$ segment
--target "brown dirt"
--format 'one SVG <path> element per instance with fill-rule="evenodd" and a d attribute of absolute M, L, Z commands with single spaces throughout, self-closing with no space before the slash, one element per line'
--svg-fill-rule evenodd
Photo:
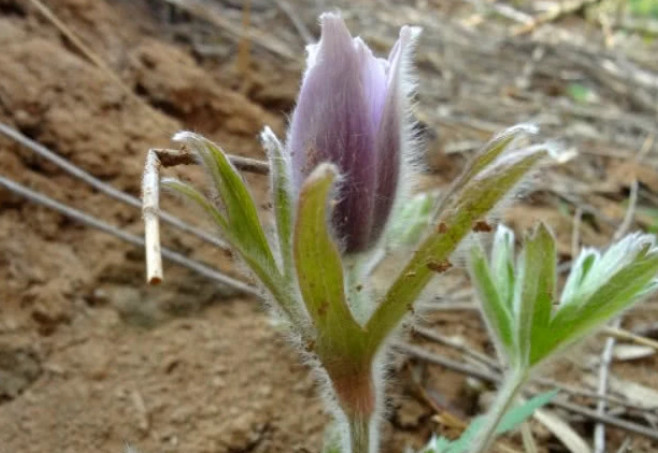
<path fill-rule="evenodd" d="M 145 452 L 248 452 L 319 451 L 326 420 L 313 379 L 256 300 L 236 297 L 235 293 L 175 266 L 166 266 L 166 285 L 153 289 L 144 284 L 142 252 L 100 232 L 82 226 L 61 215 L 0 190 L 0 452 L 119 452 L 127 441 Z M 129 95 L 107 73 L 92 64 L 25 0 L 0 0 L 0 118 L 115 187 L 137 196 L 146 149 L 169 144 L 170 135 L 184 127 L 206 134 L 235 154 L 261 158 L 263 154 L 255 138 L 266 123 L 281 136 L 299 81 L 301 62 L 283 63 L 257 49 L 248 78 L 235 69 L 235 46 L 222 38 L 214 41 L 219 59 L 204 59 L 193 42 L 196 35 L 208 35 L 207 25 L 192 22 L 194 28 L 163 32 L 152 1 L 62 0 L 49 2 L 55 13 L 104 59 L 133 94 Z M 462 375 L 400 360 L 393 373 L 391 409 L 384 424 L 385 451 L 400 452 L 407 446 L 420 447 L 437 425 L 430 419 L 436 408 L 466 420 L 476 408 L 479 397 Z M 137 234 L 142 233 L 140 212 L 113 201 L 7 139 L 0 136 L 0 174 Z M 446 312 L 424 319 L 448 334 L 464 338 L 476 348 L 492 351 L 477 314 Z M 164 242 L 192 257 L 209 263 L 237 277 L 230 256 L 165 227 Z M 440 151 L 449 138 L 462 139 L 464 131 L 447 129 L 440 140 L 429 140 L 429 166 L 435 173 L 424 178 L 428 185 L 440 185 L 456 173 L 463 160 Z M 520 226 L 546 218 L 567 238 L 560 252 L 568 256 L 570 218 L 542 200 L 530 200 L 534 210 L 518 217 Z M 247 176 L 267 216 L 265 179 Z M 193 213 L 167 198 L 164 205 L 184 219 L 200 223 Z M 582 241 L 596 245 L 602 238 L 587 227 Z M 434 82 L 453 77 L 446 73 L 423 88 L 436 94 Z M 267 10 L 269 4 L 253 0 L 255 14 Z M 646 370 L 639 379 L 648 386 L 656 383 Z M 195 171 L 175 170 L 184 177 L 197 178 Z M 239 7 L 232 6 L 226 13 L 239 18 Z M 441 347 L 425 345 L 439 352 L 460 356 Z M 635 367 L 614 369 L 628 377 Z M 656 358 L 643 362 L 647 369 L 655 369 Z M 421 67 L 433 67 L 435 59 L 420 61 Z M 624 210 L 606 214 L 618 219 Z"/>

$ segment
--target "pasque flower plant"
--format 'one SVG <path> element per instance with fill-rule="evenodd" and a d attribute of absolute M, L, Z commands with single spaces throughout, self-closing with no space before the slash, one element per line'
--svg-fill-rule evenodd
<path fill-rule="evenodd" d="M 353 38 L 339 14 L 321 15 L 322 34 L 319 42 L 308 47 L 307 67 L 285 145 L 267 128 L 261 137 L 269 158 L 272 201 L 276 229 L 269 235 L 258 215 L 256 205 L 240 175 L 221 148 L 195 133 L 183 132 L 173 137 L 197 155 L 209 175 L 212 197 L 177 179 L 163 179 L 163 183 L 205 210 L 260 284 L 274 314 L 286 323 L 300 350 L 320 379 L 329 408 L 335 416 L 340 436 L 339 451 L 346 453 L 375 453 L 378 449 L 378 421 L 383 411 L 384 371 L 390 351 L 389 342 L 432 277 L 450 268 L 450 255 L 481 220 L 550 152 L 544 145 L 519 146 L 519 138 L 536 132 L 534 127 L 523 125 L 513 127 L 493 138 L 476 154 L 442 197 L 415 197 L 420 209 L 407 209 L 401 219 L 416 211 L 423 219 L 409 222 L 410 235 L 399 222 L 393 230 L 412 243 L 413 251 L 384 294 L 376 294 L 369 284 L 372 259 L 383 249 L 384 238 L 402 203 L 408 201 L 405 181 L 414 173 L 409 164 L 415 150 L 410 132 L 409 98 L 411 94 L 412 51 L 421 30 L 404 26 L 387 60 L 377 58 L 360 38 Z"/>

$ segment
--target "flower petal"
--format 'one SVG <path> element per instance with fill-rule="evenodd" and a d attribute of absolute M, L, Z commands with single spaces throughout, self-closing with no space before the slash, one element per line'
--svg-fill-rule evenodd
<path fill-rule="evenodd" d="M 407 140 L 406 133 L 405 117 L 407 113 L 408 96 L 412 83 L 406 78 L 406 66 L 414 45 L 420 33 L 419 27 L 405 27 L 401 29 L 399 38 L 389 56 L 389 67 L 387 85 L 387 95 L 375 142 L 377 158 L 377 172 L 378 178 L 376 186 L 375 206 L 372 236 L 377 238 L 384 227 L 396 197 L 403 160 L 404 145 Z"/>
<path fill-rule="evenodd" d="M 377 94 L 364 90 L 364 80 L 372 78 L 367 67 L 373 66 L 377 69 L 377 63 L 373 63 L 374 57 L 352 38 L 340 16 L 336 14 L 325 14 L 321 16 L 322 35 L 317 47 L 311 48 L 309 59 L 313 65 L 307 69 L 289 131 L 287 146 L 293 160 L 293 182 L 298 189 L 305 178 L 319 163 L 328 161 L 337 165 L 343 177 L 343 182 L 339 189 L 338 203 L 334 211 L 334 222 L 338 235 L 345 238 L 347 249 L 360 249 L 366 244 L 372 222 L 373 196 L 376 178 L 375 167 L 375 131 L 371 113 L 377 104 Z"/>

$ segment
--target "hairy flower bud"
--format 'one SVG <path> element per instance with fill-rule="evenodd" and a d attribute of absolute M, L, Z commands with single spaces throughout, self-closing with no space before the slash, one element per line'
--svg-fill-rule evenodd
<path fill-rule="evenodd" d="M 337 166 L 342 176 L 337 203 L 333 213 L 333 229 L 344 242 L 346 253 L 365 251 L 376 242 L 384 228 L 397 195 L 403 163 L 407 127 L 405 117 L 409 83 L 405 79 L 404 67 L 412 46 L 419 33 L 418 28 L 402 27 L 399 39 L 387 60 L 376 58 L 360 38 L 353 38 L 339 14 L 326 13 L 321 16 L 322 35 L 319 43 L 308 47 L 307 67 L 288 134 L 287 149 L 292 158 L 293 185 L 298 189 L 313 169 L 323 162 L 331 162 Z"/>

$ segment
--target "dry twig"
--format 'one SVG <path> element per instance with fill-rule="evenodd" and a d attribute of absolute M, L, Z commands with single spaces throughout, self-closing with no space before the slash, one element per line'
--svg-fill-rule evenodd
<path fill-rule="evenodd" d="M 601 356 L 600 362 L 599 379 L 597 389 L 597 394 L 604 397 L 607 393 L 608 379 L 610 367 L 612 361 L 612 357 L 616 340 L 612 337 L 607 337 Z M 599 422 L 595 424 L 594 437 L 594 453 L 605 453 L 606 446 L 605 437 L 605 425 Z M 605 414 L 607 405 L 605 399 L 599 399 L 596 408 L 597 414 L 601 415 Z M 612 327 L 618 327 L 621 323 L 621 317 L 613 322 Z"/>
<path fill-rule="evenodd" d="M 160 233 L 158 217 L 159 213 L 159 194 L 160 184 L 158 159 L 156 153 L 152 150 L 148 150 L 147 157 L 142 182 L 142 209 L 145 228 L 145 247 L 147 275 L 147 282 L 152 285 L 159 284 L 163 278 L 162 260 L 160 248 Z"/>
<path fill-rule="evenodd" d="M 198 165 L 198 160 L 194 154 L 185 150 L 179 150 L 159 148 L 152 149 L 158 157 L 159 164 L 164 167 L 173 167 L 183 165 Z M 233 155 L 228 155 L 230 162 L 238 169 L 242 171 L 263 175 L 269 174 L 269 165 L 266 161 L 245 157 Z"/>
<path fill-rule="evenodd" d="M 616 341 L 615 337 L 607 337 L 604 348 L 601 354 L 597 394 L 601 396 L 605 396 L 607 392 L 608 380 L 613 353 Z M 631 185 L 631 190 L 629 200 L 629 205 L 622 222 L 613 235 L 613 240 L 618 241 L 627 233 L 633 221 L 638 198 L 638 191 L 639 185 L 636 179 Z M 599 422 L 595 425 L 594 436 L 594 453 L 605 453 L 606 449 L 605 429 L 605 425 Z M 598 414 L 603 415 L 606 410 L 606 401 L 599 398 L 596 409 Z M 612 328 L 620 328 L 622 318 L 621 317 L 612 322 Z"/>
<path fill-rule="evenodd" d="M 146 266 L 147 282 L 154 285 L 160 283 L 163 279 L 163 275 L 160 251 L 159 219 L 160 215 L 159 204 L 159 192 L 160 178 L 159 169 L 161 165 L 167 167 L 181 165 L 192 165 L 197 163 L 196 157 L 190 152 L 183 150 L 179 151 L 167 149 L 150 149 L 147 154 L 142 184 L 142 209 L 145 225 Z M 239 168 L 253 171 L 264 175 L 270 170 L 267 162 L 233 156 L 229 156 L 229 160 Z"/>

